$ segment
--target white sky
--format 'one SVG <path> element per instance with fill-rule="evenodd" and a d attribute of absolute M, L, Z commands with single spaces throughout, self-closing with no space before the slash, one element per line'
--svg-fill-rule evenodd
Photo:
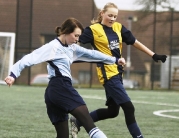
<path fill-rule="evenodd" d="M 96 4 L 96 6 L 100 9 L 102 9 L 106 3 L 111 2 L 115 3 L 118 7 L 120 11 L 121 10 L 136 10 L 141 9 L 142 5 L 139 5 L 135 4 L 135 1 L 137 0 L 94 0 Z M 171 4 L 171 7 L 175 9 L 175 11 L 179 11 L 179 0 L 170 0 Z M 159 7 L 156 8 L 159 10 L 161 10 L 161 8 Z M 168 6 L 170 5 L 165 5 Z M 166 8 L 165 10 L 167 10 Z"/>

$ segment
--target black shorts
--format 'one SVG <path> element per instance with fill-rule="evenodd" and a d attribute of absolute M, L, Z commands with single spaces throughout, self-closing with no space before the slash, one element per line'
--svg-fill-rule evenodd
<path fill-rule="evenodd" d="M 103 85 L 105 89 L 107 101 L 106 102 L 107 107 L 109 105 L 111 100 L 112 100 L 118 105 L 123 104 L 121 103 L 125 103 L 129 101 L 130 101 L 130 99 L 123 86 L 122 79 L 122 75 L 120 74 L 118 75 L 117 75 L 111 78 Z"/>
<path fill-rule="evenodd" d="M 47 88 L 46 87 L 45 96 L 45 100 L 47 111 L 47 113 L 53 125 L 54 124 L 58 122 L 62 122 L 68 120 L 68 113 L 74 109 L 82 105 L 85 105 L 85 103 L 81 96 L 79 94 L 73 87 L 71 81 L 71 79 L 67 77 L 52 77 L 50 81 Z"/>

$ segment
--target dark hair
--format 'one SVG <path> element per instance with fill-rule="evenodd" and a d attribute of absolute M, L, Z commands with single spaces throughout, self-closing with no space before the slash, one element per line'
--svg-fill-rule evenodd
<path fill-rule="evenodd" d="M 56 32 L 57 36 L 60 36 L 62 34 L 69 34 L 73 32 L 74 32 L 75 28 L 80 28 L 83 33 L 84 28 L 83 27 L 83 26 L 77 19 L 73 18 L 69 18 L 67 19 L 62 23 L 61 27 L 56 27 L 55 30 L 55 34 Z"/>

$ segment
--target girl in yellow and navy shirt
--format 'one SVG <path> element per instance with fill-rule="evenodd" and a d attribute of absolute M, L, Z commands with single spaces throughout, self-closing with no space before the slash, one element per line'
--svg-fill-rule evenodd
<path fill-rule="evenodd" d="M 107 3 L 104 7 L 99 14 L 97 20 L 92 20 L 92 25 L 86 28 L 80 37 L 79 41 L 85 44 L 90 42 L 94 49 L 104 53 L 108 55 L 114 56 L 118 58 L 122 58 L 122 42 L 124 42 L 128 45 L 132 45 L 150 56 L 156 61 L 160 60 L 164 63 L 166 59 L 166 55 L 158 55 L 153 52 L 135 38 L 130 31 L 126 29 L 123 25 L 117 22 L 116 21 L 118 14 L 118 9 L 116 5 L 112 3 Z M 121 106 L 123 110 L 125 115 L 126 124 L 129 131 L 133 138 L 144 138 L 137 124 L 134 113 L 135 109 L 126 91 L 123 86 L 122 75 L 124 71 L 122 65 L 118 65 L 114 64 L 110 65 L 107 65 L 103 63 L 97 63 L 97 70 L 99 81 L 104 85 L 107 100 L 106 102 L 107 108 L 98 109 L 90 113 L 91 116 L 95 122 L 106 119 L 116 117 L 118 114 Z M 78 120 L 73 117 L 71 119 L 71 123 L 75 124 L 78 131 L 81 125 Z"/>

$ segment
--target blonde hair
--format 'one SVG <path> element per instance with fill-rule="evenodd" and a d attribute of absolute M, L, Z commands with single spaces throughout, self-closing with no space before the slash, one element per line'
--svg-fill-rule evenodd
<path fill-rule="evenodd" d="M 93 19 L 91 22 L 91 24 L 100 23 L 101 23 L 102 19 L 101 13 L 104 12 L 105 12 L 109 9 L 107 8 L 114 8 L 118 9 L 117 5 L 116 5 L 113 3 L 110 2 L 106 4 L 103 8 L 98 14 L 97 19 Z"/>

